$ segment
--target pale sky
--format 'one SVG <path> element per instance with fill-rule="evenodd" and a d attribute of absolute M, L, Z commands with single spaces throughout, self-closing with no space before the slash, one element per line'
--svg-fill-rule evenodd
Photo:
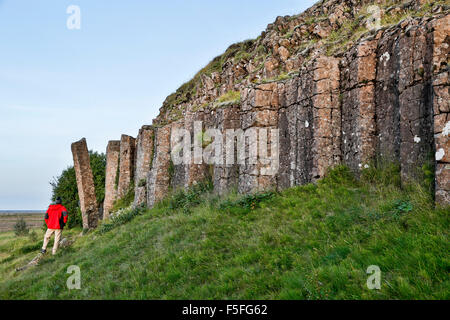
<path fill-rule="evenodd" d="M 139 128 L 145 124 L 151 124 L 166 96 L 173 92 L 216 56 L 224 52 L 229 45 L 242 40 L 256 38 L 277 16 L 297 14 L 314 4 L 315 1 L 289 0 L 130 0 L 124 1 L 102 0 L 27 0 L 0 0 L 0 210 L 47 209 L 51 194 L 50 180 L 73 163 L 70 144 L 86 136 L 89 148 L 104 153 L 108 141 L 120 139 L 121 133 L 136 136 Z M 65 12 L 70 4 L 81 8 L 81 30 L 69 30 L 65 24 L 69 15 Z"/>

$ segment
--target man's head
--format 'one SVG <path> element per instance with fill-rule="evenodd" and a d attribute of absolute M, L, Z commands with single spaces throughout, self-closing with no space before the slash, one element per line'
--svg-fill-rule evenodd
<path fill-rule="evenodd" d="M 55 203 L 58 204 L 62 204 L 62 200 L 61 197 L 57 197 Z"/>

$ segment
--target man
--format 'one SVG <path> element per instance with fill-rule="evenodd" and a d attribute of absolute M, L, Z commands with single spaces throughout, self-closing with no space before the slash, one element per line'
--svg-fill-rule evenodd
<path fill-rule="evenodd" d="M 57 197 L 55 205 L 50 205 L 45 216 L 45 221 L 48 228 L 45 235 L 44 240 L 43 247 L 41 251 L 42 254 L 45 254 L 48 243 L 54 232 L 55 236 L 54 243 L 53 247 L 52 254 L 55 255 L 58 248 L 59 242 L 61 238 L 62 231 L 67 222 L 68 217 L 68 213 L 66 208 L 62 205 L 62 201 L 60 197 Z"/>

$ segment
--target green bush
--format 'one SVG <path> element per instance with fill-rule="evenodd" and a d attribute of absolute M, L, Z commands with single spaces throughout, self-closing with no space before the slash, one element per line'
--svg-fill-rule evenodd
<path fill-rule="evenodd" d="M 138 187 L 144 187 L 148 184 L 147 183 L 146 179 L 141 179 L 138 184 Z"/>
<path fill-rule="evenodd" d="M 211 180 L 205 180 L 193 186 L 187 190 L 181 189 L 177 191 L 173 194 L 167 199 L 168 205 L 168 209 L 171 211 L 181 209 L 185 213 L 190 213 L 191 208 L 200 204 L 201 202 L 202 195 L 209 192 L 213 190 L 213 184 Z"/>
<path fill-rule="evenodd" d="M 36 234 L 35 230 L 32 230 L 28 235 L 29 240 L 33 242 L 36 241 L 37 241 L 38 237 L 37 232 Z"/>
<path fill-rule="evenodd" d="M 27 224 L 23 218 L 20 218 L 16 223 L 14 226 L 14 231 L 16 236 L 21 236 L 28 235 L 29 231 Z"/>
<path fill-rule="evenodd" d="M 131 221 L 137 216 L 142 215 L 146 210 L 145 206 L 141 206 L 139 207 L 127 210 L 124 210 L 124 212 L 120 213 L 116 216 L 113 216 L 110 223 L 106 223 L 102 224 L 99 230 L 102 234 L 110 231 L 119 226 L 127 223 Z"/>

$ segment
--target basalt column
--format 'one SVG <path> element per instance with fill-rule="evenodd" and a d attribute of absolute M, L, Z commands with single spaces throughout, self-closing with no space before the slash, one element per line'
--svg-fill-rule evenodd
<path fill-rule="evenodd" d="M 342 100 L 342 138 L 343 162 L 356 172 L 365 167 L 369 166 L 375 156 L 376 146 L 376 130 L 375 89 L 376 67 L 376 57 L 377 39 L 364 42 L 353 48 L 347 53 L 342 62 L 341 82 Z"/>
<path fill-rule="evenodd" d="M 432 98 L 434 118 L 434 134 L 436 153 L 436 202 L 440 205 L 450 205 L 450 144 L 449 140 L 450 128 L 450 105 L 449 82 L 449 62 L 450 38 L 449 32 L 450 20 L 450 16 L 447 16 L 433 22 L 431 26 L 433 30 L 433 54 L 431 67 L 433 72 L 432 93 Z"/>
<path fill-rule="evenodd" d="M 312 180 L 313 182 L 323 177 L 326 173 L 327 169 L 341 163 L 341 108 L 339 98 L 339 84 L 340 75 L 338 59 L 327 57 L 320 57 L 314 62 L 313 79 L 313 93 L 311 99 L 312 115 L 313 119 L 312 126 L 313 137 L 312 154 Z"/>
<path fill-rule="evenodd" d="M 198 112 L 194 112 L 188 111 L 186 115 L 184 125 L 186 130 L 188 130 L 191 134 L 191 140 L 193 145 L 195 146 L 192 151 L 192 156 L 189 164 L 185 165 L 184 178 L 184 187 L 187 188 L 200 182 L 207 178 L 208 167 L 203 158 L 203 152 L 198 154 L 195 152 L 198 147 L 203 147 L 204 132 L 208 129 L 205 127 L 209 126 L 205 123 L 205 115 L 203 111 Z"/>
<path fill-rule="evenodd" d="M 152 126 L 143 126 L 140 130 L 136 142 L 136 166 L 134 182 L 135 180 L 135 196 L 134 205 L 135 207 L 146 203 L 147 178 L 151 168 L 153 158 L 154 146 L 154 130 Z"/>
<path fill-rule="evenodd" d="M 340 75 L 338 59 L 327 57 L 318 57 L 303 67 L 300 71 L 299 76 L 289 80 L 284 85 L 279 87 L 280 95 L 279 127 L 280 131 L 280 171 L 278 177 L 278 187 L 282 189 L 314 182 L 324 176 L 328 168 L 341 163 L 341 111 L 339 97 L 339 79 Z"/>
<path fill-rule="evenodd" d="M 433 139 L 432 118 L 433 116 L 431 98 L 431 75 L 432 33 L 429 33 L 425 25 L 409 25 L 403 30 L 399 40 L 399 57 L 400 61 L 398 90 L 399 96 L 400 130 L 400 158 L 402 179 L 405 181 L 408 179 L 416 176 L 416 171 L 420 169 L 423 164 L 428 158 L 432 157 L 433 145 Z"/>
<path fill-rule="evenodd" d="M 121 141 L 109 141 L 106 152 L 106 170 L 105 189 L 104 212 L 104 219 L 107 219 L 110 215 L 110 213 L 114 203 L 117 198 L 117 187 L 119 171 L 120 142 Z"/>
<path fill-rule="evenodd" d="M 297 101 L 297 97 L 299 89 L 299 77 L 294 77 L 282 85 L 282 92 L 280 101 L 279 120 L 278 119 L 280 132 L 279 136 L 280 140 L 280 165 L 277 184 L 280 189 L 285 189 L 294 186 L 296 183 L 296 168 L 297 146 L 298 139 L 297 138 L 298 116 L 298 111 L 299 107 Z"/>
<path fill-rule="evenodd" d="M 240 163 L 239 170 L 240 170 L 238 191 L 242 193 L 251 193 L 276 188 L 276 177 L 278 173 L 279 165 L 279 151 L 278 118 L 279 99 L 278 86 L 276 83 L 258 85 L 253 88 L 244 89 L 242 96 L 243 102 L 241 112 L 241 124 L 243 131 L 243 137 L 238 140 L 238 154 L 242 151 L 245 163 Z"/>
<path fill-rule="evenodd" d="M 147 185 L 147 205 L 152 208 L 156 203 L 164 198 L 169 193 L 171 178 L 171 168 L 172 164 L 170 151 L 171 137 L 171 124 L 164 127 L 158 128 L 155 133 L 155 153 L 153 157 L 152 168 L 148 174 Z"/>
<path fill-rule="evenodd" d="M 135 138 L 126 135 L 122 135 L 121 139 L 120 148 L 120 156 L 118 190 L 117 198 L 121 198 L 125 196 L 129 190 L 131 184 L 134 179 L 134 175 L 135 153 L 136 143 Z"/>
<path fill-rule="evenodd" d="M 239 165 L 237 161 L 237 147 L 235 139 L 231 139 L 226 137 L 232 137 L 241 127 L 240 115 L 239 111 L 241 106 L 232 104 L 217 109 L 212 116 L 214 117 L 214 128 L 217 128 L 222 134 L 222 148 L 221 163 L 217 163 L 214 165 L 213 176 L 214 189 L 218 194 L 223 194 L 238 186 L 239 172 Z"/>
<path fill-rule="evenodd" d="M 192 184 L 187 184 L 186 180 L 188 176 L 189 171 L 189 154 L 191 151 L 191 147 L 190 143 L 191 137 L 191 133 L 185 126 L 185 121 L 181 120 L 171 124 L 171 144 L 170 148 L 171 152 L 170 157 L 171 162 L 170 165 L 170 187 L 175 190 L 178 189 L 182 189 L 191 185 Z M 174 156 L 176 157 L 177 154 L 180 157 L 174 161 Z M 186 155 L 188 158 L 185 158 Z"/>
<path fill-rule="evenodd" d="M 90 163 L 90 159 L 86 141 L 84 138 L 83 139 L 72 144 L 71 147 L 74 163 L 74 167 L 76 175 L 77 184 L 81 210 L 82 214 L 83 229 L 92 229 L 97 227 L 98 221 L 98 209 L 95 191 L 95 187 Z"/>
<path fill-rule="evenodd" d="M 395 28 L 384 32 L 383 36 L 380 38 L 377 51 L 377 71 L 375 91 L 376 109 L 377 145 L 376 150 L 379 157 L 386 161 L 400 163 L 400 143 L 401 139 L 400 132 L 400 111 L 398 85 L 399 80 L 400 58 L 400 52 L 399 40 L 402 30 Z"/>

